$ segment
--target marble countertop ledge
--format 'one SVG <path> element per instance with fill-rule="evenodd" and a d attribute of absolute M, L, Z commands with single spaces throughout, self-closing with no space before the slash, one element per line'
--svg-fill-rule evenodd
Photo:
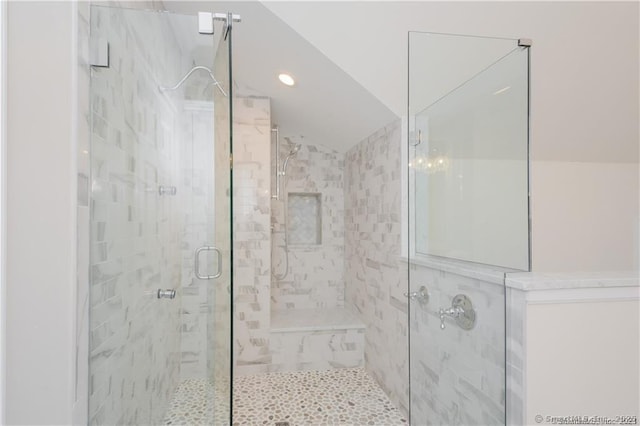
<path fill-rule="evenodd" d="M 547 290 L 594 288 L 635 287 L 640 287 L 640 274 L 636 271 L 613 271 L 609 272 L 592 272 L 558 273 L 522 272 L 508 273 L 504 284 L 508 287 L 524 291 Z"/>
<path fill-rule="evenodd" d="M 399 261 L 413 265 L 422 266 L 437 270 L 443 271 L 503 286 L 505 274 L 516 272 L 516 270 L 495 266 L 482 264 L 460 260 L 428 255 L 418 255 L 408 259 L 404 256 L 399 257 Z"/>

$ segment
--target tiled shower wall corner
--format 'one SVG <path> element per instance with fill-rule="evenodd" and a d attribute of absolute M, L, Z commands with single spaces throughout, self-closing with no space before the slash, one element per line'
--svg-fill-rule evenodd
<path fill-rule="evenodd" d="M 348 151 L 345 158 L 345 205 L 346 297 L 347 305 L 354 307 L 361 319 L 367 326 L 365 334 L 365 366 L 394 403 L 404 412 L 408 413 L 408 375 L 407 302 L 403 294 L 406 290 L 406 275 L 399 261 L 401 250 L 401 178 L 401 122 L 397 120 L 384 127 Z"/>
<path fill-rule="evenodd" d="M 344 158 L 342 154 L 319 145 L 315 145 L 304 142 L 296 155 L 289 160 L 286 177 L 282 177 L 283 183 L 280 201 L 271 200 L 274 245 L 272 259 L 275 274 L 282 275 L 285 267 L 285 239 L 284 218 L 288 193 L 319 193 L 321 204 L 321 245 L 289 245 L 288 275 L 282 280 L 273 277 L 271 291 L 271 310 L 332 308 L 344 306 Z M 282 165 L 292 146 L 281 140 L 282 145 L 280 163 Z"/>
<path fill-rule="evenodd" d="M 182 234 L 182 273 L 181 292 L 182 296 L 181 315 L 181 367 L 180 372 L 181 380 L 207 378 L 207 321 L 212 311 L 208 291 L 209 281 L 197 279 L 194 274 L 194 253 L 197 248 L 212 244 L 214 240 L 214 216 L 210 213 L 214 211 L 213 188 L 212 184 L 214 178 L 213 161 L 213 100 L 207 102 L 185 101 L 184 137 L 181 142 L 181 180 L 179 196 L 181 205 L 185 207 L 185 212 Z M 194 81 L 198 88 L 206 87 L 206 82 Z"/>
<path fill-rule="evenodd" d="M 179 243 L 181 215 L 177 198 L 158 194 L 158 185 L 178 186 L 179 153 L 177 143 L 182 139 L 180 122 L 174 111 L 182 108 L 157 90 L 158 81 L 176 81 L 190 62 L 180 54 L 180 49 L 169 28 L 168 17 L 159 16 L 149 19 L 141 13 L 114 8 L 94 8 L 91 17 L 94 35 L 107 39 L 110 45 L 110 68 L 94 69 L 91 98 L 92 139 L 91 154 L 91 232 L 90 397 L 89 421 L 93 424 L 152 424 L 162 420 L 163 410 L 152 411 L 150 407 L 165 407 L 178 381 L 180 342 L 179 301 L 157 300 L 154 293 L 159 289 L 178 287 L 181 272 Z"/>
<path fill-rule="evenodd" d="M 259 371 L 271 362 L 269 350 L 271 274 L 271 233 L 270 229 L 271 215 L 271 173 L 269 161 L 271 145 L 270 100 L 266 98 L 239 98 L 234 100 L 233 186 L 234 240 L 234 293 L 235 301 L 234 348 L 237 374 L 249 374 Z"/>

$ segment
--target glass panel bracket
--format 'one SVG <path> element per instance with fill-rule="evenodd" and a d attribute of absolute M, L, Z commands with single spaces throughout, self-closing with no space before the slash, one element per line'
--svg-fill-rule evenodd
<path fill-rule="evenodd" d="M 531 47 L 532 43 L 532 40 L 527 38 L 522 38 L 518 39 L 518 46 L 521 47 Z"/>
<path fill-rule="evenodd" d="M 108 68 L 109 66 L 109 44 L 106 38 L 99 38 L 97 39 L 92 39 L 91 41 L 90 58 L 89 62 L 91 66 L 97 67 Z"/>

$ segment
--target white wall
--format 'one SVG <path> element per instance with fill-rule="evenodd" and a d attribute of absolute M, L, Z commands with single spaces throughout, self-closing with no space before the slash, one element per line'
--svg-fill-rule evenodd
<path fill-rule="evenodd" d="M 542 161 L 532 163 L 531 174 L 533 183 L 532 208 L 534 215 L 532 234 L 534 249 L 534 270 L 565 271 L 638 270 L 638 216 L 639 194 L 638 177 L 639 169 L 636 163 Z"/>
<path fill-rule="evenodd" d="M 6 422 L 10 424 L 72 424 L 74 366 L 75 268 L 75 178 L 74 121 L 76 46 L 75 16 L 77 9 L 73 2 L 57 3 L 44 2 L 36 3 L 8 2 L 8 40 L 7 63 L 8 68 L 7 203 L 7 337 Z"/>
<path fill-rule="evenodd" d="M 629 247 L 638 245 L 638 140 L 639 6 L 636 2 L 424 2 L 265 2 L 267 6 L 400 116 L 406 114 L 406 85 L 407 31 L 411 30 L 533 39 L 531 54 L 531 150 L 533 165 L 532 183 L 533 270 L 540 271 L 639 269 L 638 255 L 625 255 Z M 620 175 L 607 177 L 618 204 L 608 209 L 601 207 L 612 200 L 611 194 L 585 192 L 575 185 L 564 185 L 575 168 L 573 163 L 586 163 L 581 174 L 590 181 L 598 180 L 600 171 L 607 164 L 629 164 L 635 168 L 635 178 L 630 182 Z M 549 226 L 549 219 L 557 212 L 573 211 L 575 206 L 583 207 L 567 221 L 567 214 L 560 215 L 571 236 L 586 233 L 590 241 L 585 246 L 584 237 L 557 239 L 557 226 Z M 548 181 L 540 172 L 546 167 L 538 162 L 555 162 L 554 177 L 562 182 L 566 190 L 562 197 L 548 198 Z M 606 233 L 590 234 L 594 224 L 607 229 Z M 326 31 L 326 22 L 331 22 L 332 31 Z M 613 249 L 614 255 L 600 248 Z"/>
<path fill-rule="evenodd" d="M 265 1 L 264 4 L 400 116 L 406 114 L 407 50 L 407 31 L 422 31 L 513 38 L 525 37 L 533 39 L 532 58 L 532 104 L 534 115 L 532 122 L 536 140 L 533 149 L 534 160 L 602 161 L 637 162 L 638 152 L 637 135 L 638 97 L 638 2 L 497 2 L 397 1 L 365 2 L 350 1 L 330 2 L 317 1 L 301 2 Z M 616 141 L 603 151 L 603 144 L 608 140 Z M 332 31 L 327 31 L 327 22 L 331 22 Z"/>
<path fill-rule="evenodd" d="M 0 424 L 5 424 L 5 398 L 6 388 L 5 384 L 6 366 L 6 343 L 5 339 L 6 331 L 6 323 L 5 319 L 6 305 L 5 262 L 6 253 L 5 248 L 5 237 L 6 233 L 5 218 L 5 195 L 6 145 L 6 28 L 7 24 L 6 15 L 6 1 L 0 4 L 0 122 Z"/>
<path fill-rule="evenodd" d="M 547 424 L 546 416 L 608 416 L 612 418 L 619 415 L 640 416 L 640 377 L 639 360 L 640 312 L 638 300 L 622 300 L 618 301 L 599 301 L 578 303 L 532 304 L 527 307 L 527 405 L 526 414 L 527 424 L 536 424 L 535 415 L 543 415 Z M 549 384 L 553 384 L 552 392 Z"/>

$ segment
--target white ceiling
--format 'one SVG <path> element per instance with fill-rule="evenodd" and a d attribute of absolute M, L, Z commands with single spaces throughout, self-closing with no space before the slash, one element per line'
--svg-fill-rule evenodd
<path fill-rule="evenodd" d="M 233 71 L 237 96 L 265 96 L 271 99 L 272 123 L 279 126 L 282 137 L 294 138 L 298 141 L 319 144 L 343 152 L 397 117 L 394 113 L 361 85 L 279 18 L 258 2 L 216 2 L 209 5 L 203 2 L 167 2 L 167 9 L 181 13 L 194 14 L 200 11 L 231 12 L 241 15 L 242 19 L 233 34 Z M 297 82 L 294 87 L 286 87 L 276 78 L 280 72 L 287 72 L 294 76 Z M 199 60 L 206 62 L 211 58 L 210 52 L 202 49 L 210 48 L 210 41 L 192 50 L 201 53 Z M 201 39 L 181 37 L 184 43 L 196 42 Z"/>
<path fill-rule="evenodd" d="M 639 2 L 539 1 L 272 1 L 263 3 L 272 11 L 385 104 L 397 115 L 404 115 L 407 107 L 407 31 L 422 31 L 510 38 L 529 38 L 533 40 L 531 53 L 531 156 L 536 161 L 637 162 L 639 157 L 638 128 L 639 104 Z M 459 49 L 450 54 L 460 54 Z"/>
<path fill-rule="evenodd" d="M 425 62 L 420 66 L 430 71 L 422 81 L 421 97 L 434 101 L 509 51 L 504 46 L 516 47 L 515 37 L 522 36 L 519 29 L 507 30 L 499 23 L 501 14 L 480 17 L 472 11 L 474 7 L 465 2 L 400 1 L 265 1 L 262 3 L 308 40 L 329 58 L 352 76 L 399 116 L 407 114 L 408 35 L 410 31 L 502 37 L 512 39 L 492 42 L 485 38 L 463 36 L 449 41 L 445 36 L 425 47 L 422 58 Z M 493 7 L 492 3 L 482 2 L 482 8 Z M 412 91 L 416 90 L 415 79 L 412 83 Z M 412 61 L 421 56 L 413 54 Z M 486 22 L 478 26 L 478 21 Z"/>
<path fill-rule="evenodd" d="M 243 22 L 235 33 L 236 78 L 260 93 L 272 97 L 275 117 L 283 129 L 293 135 L 306 133 L 314 142 L 337 146 L 343 151 L 369 131 L 381 127 L 388 117 L 407 115 L 407 37 L 409 31 L 418 31 L 511 38 L 531 38 L 531 131 L 533 135 L 531 150 L 533 160 L 621 162 L 638 161 L 638 50 L 638 2 L 415 1 L 266 1 L 261 3 L 278 18 L 251 3 L 237 1 L 227 3 L 211 2 L 179 2 L 175 10 L 191 13 L 201 10 L 229 10 L 243 14 Z M 459 64 L 451 70 L 437 62 L 427 77 L 433 86 L 446 91 L 449 84 L 442 79 L 463 80 L 466 66 Z M 289 93 L 266 79 L 282 67 L 299 74 L 300 86 Z M 464 48 L 455 48 L 446 57 L 452 63 L 468 57 Z M 306 93 L 310 81 L 316 91 Z M 611 141 L 604 150 L 602 141 Z"/>

